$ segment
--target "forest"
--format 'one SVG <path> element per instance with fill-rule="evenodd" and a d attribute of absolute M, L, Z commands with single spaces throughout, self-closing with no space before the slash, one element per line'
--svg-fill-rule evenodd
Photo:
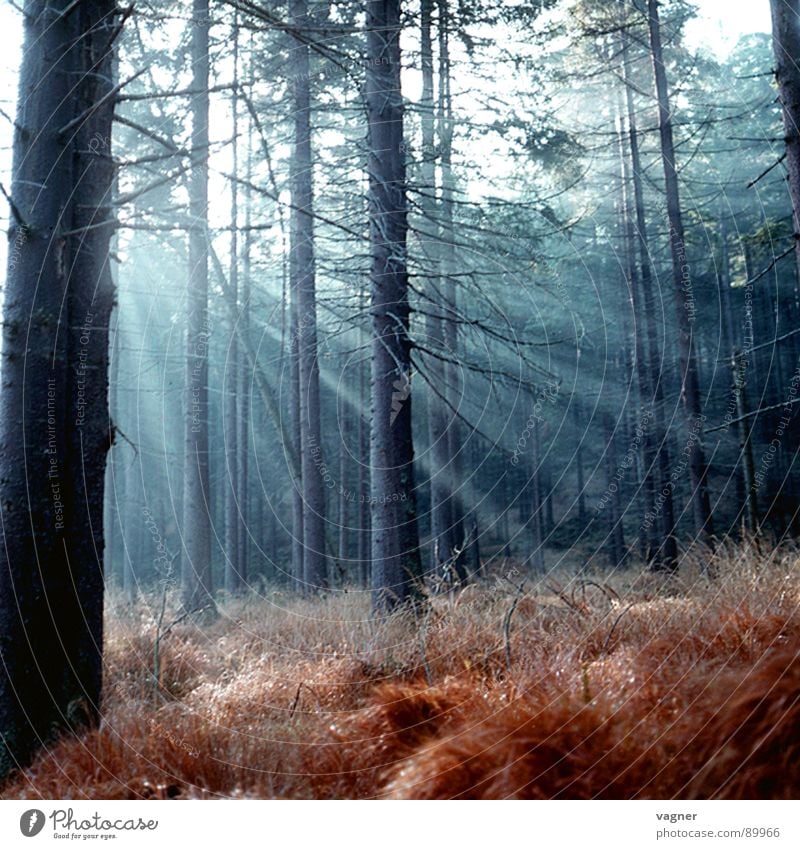
<path fill-rule="evenodd" d="M 0 186 L 7 237 L 0 384 L 0 799 L 795 799 L 800 793 L 800 415 L 800 0 L 754 0 L 724 41 L 712 35 L 729 13 L 722 0 L 181 0 L 8 0 L 1 20 L 21 38 L 0 97 Z"/>

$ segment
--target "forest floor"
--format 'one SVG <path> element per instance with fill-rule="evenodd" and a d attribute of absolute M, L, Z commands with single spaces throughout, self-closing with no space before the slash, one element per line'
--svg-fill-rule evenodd
<path fill-rule="evenodd" d="M 798 798 L 800 787 L 800 554 L 790 547 L 759 553 L 748 547 L 730 547 L 704 563 L 689 557 L 675 577 L 663 578 L 633 570 L 600 577 L 552 575 L 521 593 L 500 576 L 432 600 L 425 613 L 397 615 L 381 623 L 370 619 L 367 594 L 352 590 L 309 601 L 278 590 L 221 605 L 221 617 L 207 625 L 178 622 L 169 607 L 159 626 L 160 598 L 143 598 L 134 611 L 111 599 L 108 612 L 103 719 L 100 728 L 53 745 L 0 789 L 1 798 L 467 798 Z"/>

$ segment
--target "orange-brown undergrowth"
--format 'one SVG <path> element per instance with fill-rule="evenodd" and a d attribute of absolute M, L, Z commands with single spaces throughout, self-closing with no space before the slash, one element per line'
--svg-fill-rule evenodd
<path fill-rule="evenodd" d="M 719 551 L 706 574 L 694 560 L 669 580 L 629 573 L 592 580 L 552 576 L 517 602 L 509 621 L 515 590 L 503 579 L 471 587 L 459 595 L 434 598 L 426 612 L 370 621 L 366 596 L 353 590 L 310 602 L 279 593 L 222 605 L 222 618 L 210 625 L 179 623 L 161 641 L 158 682 L 153 675 L 158 600 L 142 601 L 136 612 L 109 605 L 103 721 L 95 731 L 60 741 L 0 788 L 1 798 L 536 798 L 796 798 L 800 792 L 796 763 L 800 757 L 800 560 L 792 549 L 757 555 L 742 548 Z"/>

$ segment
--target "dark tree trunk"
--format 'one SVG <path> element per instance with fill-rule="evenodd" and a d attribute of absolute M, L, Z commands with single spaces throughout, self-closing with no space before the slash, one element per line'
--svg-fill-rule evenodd
<path fill-rule="evenodd" d="M 606 462 L 607 486 L 609 495 L 607 506 L 608 522 L 607 549 L 610 568 L 615 569 L 624 565 L 627 554 L 625 543 L 621 504 L 621 477 L 618 473 L 617 452 L 617 436 L 614 429 L 614 418 L 608 414 L 603 414 L 603 422 L 607 447 L 605 456 Z"/>
<path fill-rule="evenodd" d="M 232 328 L 223 382 L 224 392 L 224 423 L 223 427 L 224 467 L 225 548 L 224 555 L 224 585 L 226 593 L 235 595 L 241 588 L 241 574 L 239 558 L 241 501 L 243 494 L 239 480 L 239 469 L 238 386 L 239 358 L 236 331 Z M 232 261 L 230 280 L 233 292 L 238 290 L 237 274 L 232 272 L 236 261 Z"/>
<path fill-rule="evenodd" d="M 184 511 L 182 581 L 182 602 L 185 609 L 193 611 L 214 605 L 212 597 L 209 460 L 208 348 L 210 333 L 208 318 L 208 219 L 209 23 L 208 0 L 193 0 L 191 53 L 193 73 L 191 109 L 192 123 L 192 161 L 189 204 L 190 210 L 187 351 L 187 406 L 184 473 Z"/>
<path fill-rule="evenodd" d="M 292 522 L 291 561 L 292 581 L 296 590 L 301 592 L 305 591 L 304 572 L 304 535 L 303 531 L 304 509 L 302 478 L 302 468 L 300 464 L 301 450 L 301 419 L 298 326 L 298 314 L 297 293 L 292 288 L 290 310 L 290 342 L 289 346 L 290 374 L 291 437 L 293 441 L 294 452 L 299 462 L 292 467 Z"/>
<path fill-rule="evenodd" d="M 695 350 L 694 320 L 695 306 L 681 211 L 669 97 L 662 49 L 658 0 L 648 0 L 649 29 L 659 113 L 659 128 L 666 192 L 678 332 L 678 346 L 681 380 L 681 392 L 686 428 L 686 447 L 690 477 L 692 507 L 697 538 L 707 545 L 713 545 L 713 523 L 708 492 L 707 471 L 703 443 L 704 422 Z"/>
<path fill-rule="evenodd" d="M 240 585 L 246 587 L 249 579 L 251 553 L 253 549 L 250 535 L 255 531 L 262 533 L 263 525 L 259 523 L 251 524 L 252 503 L 250 497 L 249 466 L 251 433 L 250 426 L 252 412 L 250 371 L 244 367 L 246 360 L 240 356 L 238 379 L 239 414 L 238 427 L 238 478 L 242 501 L 241 508 L 242 525 L 239 537 L 239 552 L 238 556 Z M 252 238 L 252 179 L 253 175 L 251 138 L 253 129 L 251 120 L 248 124 L 245 199 L 245 232 L 242 259 L 241 331 L 243 336 L 249 340 L 250 334 L 251 268 Z M 263 509 L 263 498 L 259 497 L 258 502 Z"/>
<path fill-rule="evenodd" d="M 744 350 L 751 351 L 755 344 L 756 335 L 754 328 L 755 318 L 753 314 L 755 297 L 751 303 L 751 313 L 749 323 L 745 321 L 744 326 L 740 326 L 741 334 L 741 346 Z M 750 243 L 743 240 L 743 256 L 746 281 L 752 281 L 754 274 L 754 265 L 753 250 Z M 749 369 L 750 377 L 753 386 L 758 387 L 762 385 L 760 377 L 759 352 L 752 352 L 749 356 Z M 754 290 L 754 283 L 748 283 L 748 290 L 753 297 L 758 290 Z"/>
<path fill-rule="evenodd" d="M 239 478 L 240 466 L 240 452 L 246 447 L 239 444 L 240 389 L 239 376 L 241 368 L 236 327 L 231 330 L 223 387 L 224 404 L 225 464 L 227 486 L 223 487 L 226 497 L 224 586 L 227 594 L 237 593 L 242 587 L 240 552 L 241 516 L 244 494 Z M 238 183 L 234 178 L 231 182 L 231 224 L 230 259 L 228 281 L 231 299 L 237 307 L 239 303 L 238 208 Z M 238 178 L 238 131 L 239 125 L 238 102 L 238 18 L 235 14 L 232 36 L 233 56 L 233 86 L 231 100 L 232 122 L 232 174 Z M 238 312 L 232 312 L 231 316 L 233 323 L 238 323 L 240 319 Z"/>
<path fill-rule="evenodd" d="M 299 363 L 300 420 L 303 508 L 303 577 L 305 591 L 311 592 L 328 586 L 328 570 L 325 549 L 325 499 L 327 490 L 324 482 L 320 414 L 319 368 L 317 356 L 317 336 L 313 212 L 313 170 L 310 115 L 310 59 L 308 44 L 297 36 L 292 47 L 294 143 L 290 168 L 292 204 L 291 219 L 291 254 L 290 267 L 291 287 L 297 298 L 297 324 Z M 294 31 L 301 33 L 307 31 L 309 26 L 307 0 L 291 0 L 290 17 Z"/>
<path fill-rule="evenodd" d="M 465 569 L 467 573 L 467 577 L 471 579 L 484 576 L 484 569 L 481 561 L 480 544 L 480 530 L 477 512 L 473 511 L 470 515 L 468 521 L 468 525 L 466 529 L 465 546 L 466 557 L 465 562 Z"/>
<path fill-rule="evenodd" d="M 754 533 L 758 533 L 760 526 L 759 510 L 755 482 L 755 469 L 751 439 L 752 423 L 749 417 L 749 406 L 747 400 L 745 375 L 746 369 L 744 357 L 736 351 L 731 360 L 733 379 L 733 389 L 736 402 L 737 431 L 738 435 L 739 453 L 741 459 L 744 490 L 746 494 L 746 513 L 749 529 Z"/>
<path fill-rule="evenodd" d="M 748 413 L 746 393 L 746 380 L 747 358 L 737 351 L 737 336 L 734 325 L 730 291 L 730 263 L 727 232 L 724 218 L 720 220 L 720 262 L 719 287 L 725 357 L 730 364 L 732 375 L 732 390 L 735 402 L 735 418 L 740 419 L 736 424 L 739 450 L 737 465 L 741 464 L 741 490 L 743 494 L 742 508 L 747 519 L 749 529 L 756 534 L 759 529 L 759 519 L 757 497 L 754 487 L 754 463 L 750 436 L 751 422 L 746 417 Z"/>
<path fill-rule="evenodd" d="M 547 464 L 544 464 L 544 470 L 541 477 L 542 483 L 544 517 L 544 532 L 546 537 L 551 534 L 555 526 L 553 504 L 553 489 L 552 476 Z"/>
<path fill-rule="evenodd" d="M 646 348 L 645 309 L 635 255 L 635 234 L 629 187 L 631 181 L 630 169 L 625 142 L 624 122 L 621 105 L 619 111 L 619 136 L 622 196 L 621 201 L 624 253 L 628 292 L 634 324 L 633 330 L 636 374 L 639 394 L 639 420 L 636 425 L 635 434 L 641 445 L 642 475 L 641 491 L 643 520 L 640 525 L 640 538 L 643 562 L 651 568 L 659 564 L 661 548 L 657 535 L 657 524 L 648 521 L 655 508 L 656 479 L 658 474 L 655 446 L 653 438 L 653 388 L 650 380 L 651 372 Z"/>
<path fill-rule="evenodd" d="M 348 458 L 349 452 L 351 411 L 347 402 L 339 405 L 338 415 L 340 424 L 339 465 L 338 481 L 334 492 L 337 499 L 338 511 L 337 523 L 338 527 L 338 559 L 340 569 L 349 581 L 353 579 L 350 555 L 350 515 L 349 505 L 351 497 L 351 490 L 349 484 L 349 467 Z M 342 357 L 342 374 L 346 364 Z"/>
<path fill-rule="evenodd" d="M 122 590 L 124 582 L 124 558 L 118 556 L 117 548 L 119 515 L 117 495 L 117 480 L 120 471 L 117 466 L 115 452 L 110 452 L 106 468 L 104 511 L 105 545 L 104 554 L 104 568 L 107 586 L 112 586 L 116 590 Z M 109 336 L 114 340 L 110 343 L 113 351 L 109 359 L 109 419 L 118 420 L 119 405 L 117 388 L 119 384 L 118 376 L 119 368 L 119 328 L 113 326 L 113 318 L 109 330 Z M 114 567 L 118 562 L 119 568 Z"/>
<path fill-rule="evenodd" d="M 124 454 L 120 456 L 123 447 L 119 445 L 110 455 L 109 460 L 111 491 L 107 492 L 106 500 L 113 504 L 113 519 L 119 544 L 111 550 L 106 562 L 111 563 L 118 559 L 121 572 L 121 587 L 123 597 L 128 605 L 133 606 L 136 601 L 138 586 L 135 564 L 132 558 L 133 551 L 140 552 L 144 549 L 133 549 L 126 542 L 124 516 L 128 511 L 119 509 L 132 498 L 135 487 L 131 473 L 131 460 Z M 114 334 L 110 384 L 112 396 L 110 411 L 112 420 L 119 421 L 120 411 L 119 392 L 122 331 L 117 320 L 114 326 Z"/>
<path fill-rule="evenodd" d="M 452 147 L 454 124 L 452 105 L 450 56 L 448 23 L 451 17 L 447 0 L 438 0 L 438 43 L 439 49 L 438 134 L 441 176 L 441 269 L 443 281 L 441 289 L 445 306 L 443 321 L 445 346 L 449 361 L 445 367 L 445 381 L 443 391 L 447 395 L 450 420 L 447 434 L 449 461 L 450 518 L 453 542 L 459 551 L 455 564 L 456 577 L 463 582 L 467 577 L 466 562 L 473 557 L 466 550 L 465 524 L 470 524 L 465 503 L 463 480 L 463 449 L 466 441 L 461 421 L 452 411 L 460 408 L 462 390 L 461 371 L 457 363 L 459 356 L 459 337 L 456 319 L 458 307 L 455 274 L 455 246 L 454 213 L 455 181 L 452 166 Z"/>
<path fill-rule="evenodd" d="M 534 416 L 531 438 L 531 477 L 529 483 L 532 532 L 532 549 L 529 561 L 537 574 L 544 574 L 545 569 L 544 552 L 544 528 L 540 481 L 541 465 L 540 439 L 538 418 Z M 535 386 L 533 393 L 536 398 L 538 390 Z"/>
<path fill-rule="evenodd" d="M 422 229 L 432 235 L 423 245 L 427 283 L 426 325 L 427 347 L 446 355 L 444 324 L 444 312 L 441 307 L 443 280 L 440 275 L 435 172 L 436 153 L 432 27 L 433 0 L 421 0 L 421 47 L 422 95 L 420 104 L 422 139 L 419 206 L 423 216 Z M 430 390 L 428 394 L 428 422 L 430 449 L 430 475 L 431 567 L 434 575 L 448 579 L 456 542 L 453 525 L 451 481 L 452 472 L 448 424 L 450 416 L 447 406 L 447 371 L 444 361 L 434 356 L 427 365 Z"/>
<path fill-rule="evenodd" d="M 502 485 L 500 489 L 501 497 L 501 513 L 497 526 L 499 534 L 500 550 L 501 556 L 505 558 L 511 556 L 511 551 L 510 538 L 511 540 L 510 525 L 511 488 L 509 485 L 509 474 L 507 470 L 502 477 Z"/>
<path fill-rule="evenodd" d="M 357 490 L 358 508 L 358 554 L 359 570 L 362 586 L 369 587 L 371 583 L 371 546 L 369 496 L 370 492 L 369 459 L 370 454 L 369 421 L 367 417 L 368 403 L 368 389 L 367 370 L 364 364 L 358 363 L 358 377 L 359 381 L 358 394 L 359 401 L 358 408 L 358 486 Z M 363 306 L 359 312 L 364 313 Z"/>
<path fill-rule="evenodd" d="M 655 489 L 656 505 L 655 515 L 646 520 L 661 529 L 659 549 L 654 555 L 654 567 L 671 571 L 677 567 L 677 541 L 675 530 L 673 496 L 670 478 L 671 470 L 668 427 L 665 419 L 664 396 L 663 354 L 659 339 L 654 288 L 659 285 L 653 274 L 643 191 L 643 177 L 629 56 L 628 36 L 623 31 L 623 78 L 625 82 L 629 143 L 640 266 L 640 278 L 645 327 L 648 343 L 646 351 L 652 391 L 653 436 L 658 466 Z"/>
<path fill-rule="evenodd" d="M 800 59 L 800 0 L 770 0 L 772 22 L 773 48 L 775 60 L 775 72 L 782 108 L 784 125 L 788 179 L 793 211 L 793 232 L 798 270 L 800 274 L 800 69 L 797 64 Z"/>
<path fill-rule="evenodd" d="M 367 4 L 367 66 L 366 97 L 369 128 L 368 159 L 371 260 L 372 392 L 371 451 L 372 570 L 373 604 L 379 610 L 391 609 L 415 597 L 421 572 L 413 462 L 411 374 L 407 257 L 407 212 L 403 125 L 403 103 L 400 85 L 400 0 L 370 0 Z"/>
<path fill-rule="evenodd" d="M 26 0 L 24 11 L 25 34 L 14 145 L 9 261 L 3 308 L 3 411 L 0 420 L 0 504 L 3 534 L 0 561 L 0 779 L 16 765 L 28 763 L 36 748 L 63 731 L 78 730 L 99 718 L 103 629 L 103 495 L 107 452 L 114 437 L 108 406 L 108 329 L 114 295 L 107 254 L 113 226 L 111 209 L 113 173 L 110 145 L 113 102 L 112 33 L 118 21 L 114 2 L 88 0 L 67 12 L 69 1 Z"/>
<path fill-rule="evenodd" d="M 582 406 L 578 398 L 572 397 L 572 407 L 577 441 L 575 455 L 577 482 L 578 493 L 577 495 L 579 524 L 581 528 L 586 527 L 584 454 L 583 447 L 586 426 L 581 417 Z"/>

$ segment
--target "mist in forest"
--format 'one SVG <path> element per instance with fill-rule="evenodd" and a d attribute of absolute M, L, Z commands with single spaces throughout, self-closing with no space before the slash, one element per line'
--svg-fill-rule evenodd
<path fill-rule="evenodd" d="M 0 172 L 6 224 L 0 421 L 0 798 L 652 798 L 793 798 L 799 787 L 784 765 L 798 751 L 800 282 L 800 1 L 725 4 L 679 0 L 541 0 L 537 2 L 195 0 L 118 5 L 112 0 L 28 0 L 5 6 Z"/>

